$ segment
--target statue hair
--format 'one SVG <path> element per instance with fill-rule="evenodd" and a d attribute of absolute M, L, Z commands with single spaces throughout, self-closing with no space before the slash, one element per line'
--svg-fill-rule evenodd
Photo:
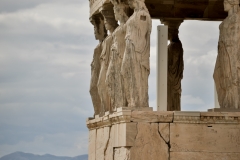
<path fill-rule="evenodd" d="M 138 9 L 140 10 L 144 10 L 149 13 L 149 12 L 144 2 L 144 0 L 134 0 L 136 1 L 138 5 Z"/>
<path fill-rule="evenodd" d="M 231 6 L 232 4 L 233 10 L 233 12 L 236 13 L 240 10 L 240 3 L 239 5 L 240 1 L 240 0 L 226 0 Z"/>
<path fill-rule="evenodd" d="M 107 31 L 104 26 L 104 19 L 102 15 L 100 14 L 96 14 L 98 15 L 93 15 L 90 20 L 91 23 L 95 26 L 96 26 L 98 34 L 99 33 L 101 32 L 100 29 L 100 25 L 102 25 L 104 34 L 104 37 L 108 36 L 107 35 Z"/>
<path fill-rule="evenodd" d="M 105 17 L 104 19 L 108 24 L 114 28 L 114 29 L 118 27 L 118 22 L 114 19 L 116 18 L 112 18 L 106 17 L 108 18 Z"/>
<path fill-rule="evenodd" d="M 240 1 L 239 3 L 239 0 L 225 0 L 232 5 L 239 5 Z"/>
<path fill-rule="evenodd" d="M 117 4 L 114 6 L 114 10 L 119 13 L 120 13 L 124 14 L 122 16 L 124 17 L 124 21 L 128 21 L 127 20 L 129 16 L 130 11 L 129 8 L 130 10 L 129 6 L 123 3 L 118 3 L 120 4 Z"/>

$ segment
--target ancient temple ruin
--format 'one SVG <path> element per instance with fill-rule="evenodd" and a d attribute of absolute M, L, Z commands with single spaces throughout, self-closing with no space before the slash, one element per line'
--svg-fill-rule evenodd
<path fill-rule="evenodd" d="M 90 21 L 93 25 L 95 37 L 99 43 L 93 51 L 93 60 L 91 66 L 91 82 L 90 89 L 94 110 L 94 117 L 87 119 L 87 126 L 89 130 L 89 160 L 182 160 L 191 159 L 216 160 L 220 159 L 239 160 L 240 156 L 240 13 L 239 0 L 127 0 L 90 0 Z M 212 107 L 208 112 L 191 112 L 181 111 L 181 83 L 184 65 L 183 56 L 184 49 L 178 36 L 179 32 L 179 27 L 185 20 L 222 21 L 220 26 L 217 61 L 213 75 L 215 83 L 217 96 L 216 100 L 221 108 Z M 158 86 L 157 97 L 158 104 L 156 112 L 149 106 L 148 101 L 148 79 L 150 68 L 149 60 L 150 54 L 150 38 L 152 27 L 151 19 L 159 19 L 158 34 L 157 54 L 159 63 L 157 67 L 158 72 L 157 79 Z"/>

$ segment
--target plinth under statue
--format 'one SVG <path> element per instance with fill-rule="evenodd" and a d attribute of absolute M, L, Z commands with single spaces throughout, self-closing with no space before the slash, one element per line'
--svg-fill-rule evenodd
<path fill-rule="evenodd" d="M 90 92 L 94 109 L 94 117 L 87 119 L 87 126 L 89 130 L 89 160 L 201 160 L 216 160 L 223 159 L 240 160 L 240 114 L 239 110 L 240 106 L 240 17 L 239 0 L 212 1 L 208 0 L 199 1 L 177 0 L 161 1 L 139 0 L 90 0 L 90 20 L 94 27 L 95 36 L 99 43 L 94 50 L 93 59 L 91 66 L 91 79 Z M 181 111 L 181 83 L 184 67 L 183 54 L 184 50 L 178 35 L 178 28 L 185 19 L 212 20 L 224 20 L 220 26 L 220 32 L 218 48 L 218 55 L 214 72 L 214 79 L 217 90 L 220 108 L 226 112 L 193 112 Z M 168 46 L 167 56 L 167 104 L 165 111 L 153 111 L 148 102 L 148 78 L 150 71 L 150 36 L 152 28 L 152 18 L 160 19 L 162 23 L 168 27 L 168 38 L 171 42 Z"/>

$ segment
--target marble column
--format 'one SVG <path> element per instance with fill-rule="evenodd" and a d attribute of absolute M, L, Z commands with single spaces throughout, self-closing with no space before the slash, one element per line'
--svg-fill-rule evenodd
<path fill-rule="evenodd" d="M 157 25 L 157 57 L 156 55 L 157 63 L 156 61 L 157 67 L 156 69 L 157 73 L 157 96 L 157 111 L 167 111 L 167 85 L 168 81 L 167 77 L 168 73 L 168 27 L 163 25 L 159 25 L 158 27 Z"/>
<path fill-rule="evenodd" d="M 99 43 L 94 50 L 93 59 L 91 65 L 91 76 L 90 87 L 90 91 L 89 91 L 91 96 L 94 109 L 94 115 L 98 115 L 100 112 L 100 99 L 98 91 L 97 84 L 99 79 L 100 67 L 100 57 L 102 50 L 102 43 L 106 36 L 107 36 L 107 32 L 105 28 L 104 27 L 104 19 L 102 15 L 101 14 L 97 14 L 90 17 L 90 21 L 93 25 L 94 27 L 94 31 L 95 39 L 100 41 L 99 42 Z"/>
<path fill-rule="evenodd" d="M 104 18 L 104 22 L 106 30 L 108 30 L 109 33 L 108 36 L 104 39 L 103 44 L 103 48 L 100 57 L 100 70 L 98 83 L 97 85 L 101 103 L 100 102 L 101 107 L 100 112 L 100 116 L 104 115 L 106 111 L 112 111 L 112 109 L 110 101 L 110 97 L 107 86 L 106 79 L 107 71 L 109 66 L 109 62 L 111 55 L 111 49 L 113 42 L 113 38 L 112 34 L 114 31 L 118 26 L 118 24 L 114 16 L 113 5 L 110 3 L 103 5 L 100 9 L 100 13 L 102 14 Z"/>
<path fill-rule="evenodd" d="M 167 83 L 167 110 L 170 111 L 180 111 L 181 109 L 181 91 L 182 93 L 181 85 L 181 81 L 183 77 L 184 64 L 183 59 L 183 51 L 182 44 L 180 40 L 178 35 L 179 31 L 178 32 L 180 24 L 184 21 L 181 19 L 162 19 L 161 21 L 163 24 L 168 26 L 168 41 L 169 39 L 170 43 L 168 46 L 168 78 Z"/>
<path fill-rule="evenodd" d="M 218 54 L 217 58 L 213 77 L 215 82 L 219 103 L 221 109 L 234 109 L 239 111 L 240 107 L 240 71 L 239 73 L 240 67 L 240 17 L 239 0 L 224 0 L 224 10 L 228 13 L 228 17 L 221 23 L 219 27 L 220 31 L 218 46 Z"/>

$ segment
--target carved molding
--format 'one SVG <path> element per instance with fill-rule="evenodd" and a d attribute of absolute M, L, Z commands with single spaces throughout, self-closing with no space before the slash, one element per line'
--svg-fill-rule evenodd
<path fill-rule="evenodd" d="M 225 113 L 217 112 L 196 112 L 174 111 L 144 111 L 124 110 L 120 110 L 117 112 L 113 112 L 115 113 L 109 114 L 108 112 L 102 117 L 97 116 L 96 115 L 94 119 L 91 118 L 86 120 L 86 124 L 89 130 L 91 130 L 108 126 L 111 126 L 115 124 L 127 123 L 134 122 L 138 123 L 142 122 L 149 123 L 194 123 L 215 124 L 230 124 L 228 123 L 235 124 L 240 124 L 240 112 L 223 112 Z"/>

